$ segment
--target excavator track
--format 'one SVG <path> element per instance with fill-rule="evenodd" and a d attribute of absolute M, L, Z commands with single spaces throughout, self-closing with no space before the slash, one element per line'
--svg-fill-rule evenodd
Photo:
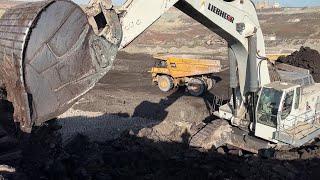
<path fill-rule="evenodd" d="M 202 148 L 206 149 L 217 148 L 225 144 L 227 140 L 230 135 L 229 133 L 232 131 L 231 127 L 228 123 L 228 122 L 224 120 L 219 119 L 211 122 L 207 124 L 200 130 L 192 136 L 190 141 L 189 144 L 191 147 Z"/>
<path fill-rule="evenodd" d="M 254 137 L 249 135 L 245 132 L 235 127 L 230 126 L 226 120 L 217 119 L 205 125 L 194 134 L 189 142 L 189 146 L 194 148 L 198 148 L 206 150 L 209 150 L 221 147 L 227 151 L 229 145 L 239 150 L 244 150 L 258 155 L 264 158 L 269 158 L 281 160 L 311 159 L 320 156 L 320 139 L 316 139 L 316 141 L 308 145 L 298 148 L 291 147 L 276 149 L 270 147 L 268 142 Z"/>
<path fill-rule="evenodd" d="M 227 120 L 217 119 L 207 124 L 200 130 L 192 136 L 189 145 L 192 147 L 207 149 L 208 150 L 221 147 L 221 146 L 230 145 L 246 151 L 258 154 L 260 149 L 266 149 L 270 148 L 268 142 L 254 137 L 248 134 L 248 132 L 242 130 L 237 127 L 234 127 L 229 124 Z"/>

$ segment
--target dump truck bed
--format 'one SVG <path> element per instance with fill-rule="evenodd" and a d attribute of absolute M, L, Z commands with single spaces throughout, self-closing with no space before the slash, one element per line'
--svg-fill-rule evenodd
<path fill-rule="evenodd" d="M 167 65 L 166 69 L 165 71 L 159 70 L 162 68 L 153 68 L 152 72 L 154 72 L 158 71 L 171 76 L 174 78 L 187 77 L 195 76 L 207 74 L 211 74 L 215 73 L 220 72 L 224 69 L 221 65 L 221 61 L 219 60 L 214 60 L 213 58 L 201 57 L 194 55 L 157 55 L 153 58 L 166 61 Z"/>
<path fill-rule="evenodd" d="M 277 61 L 279 57 L 286 56 L 290 55 L 291 54 L 287 54 L 281 53 L 283 54 L 268 54 L 266 55 L 268 59 L 272 62 L 273 62 Z"/>

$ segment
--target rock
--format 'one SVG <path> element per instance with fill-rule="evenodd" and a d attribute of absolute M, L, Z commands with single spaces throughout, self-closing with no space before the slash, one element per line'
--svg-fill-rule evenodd
<path fill-rule="evenodd" d="M 130 129 L 129 131 L 129 135 L 134 136 L 135 135 L 134 131 Z"/>
<path fill-rule="evenodd" d="M 225 153 L 226 155 L 225 149 L 223 147 L 219 147 L 217 150 L 217 152 L 224 155 Z"/>
<path fill-rule="evenodd" d="M 228 154 L 239 156 L 242 156 L 243 154 L 242 150 L 240 149 L 232 149 L 228 151 Z"/>
<path fill-rule="evenodd" d="M 16 169 L 7 165 L 0 165 L 0 174 L 2 171 L 2 173 L 6 172 L 7 173 L 12 173 L 16 172 Z"/>

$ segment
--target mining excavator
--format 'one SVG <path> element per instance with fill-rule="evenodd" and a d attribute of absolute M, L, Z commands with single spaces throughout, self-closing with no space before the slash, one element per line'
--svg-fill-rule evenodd
<path fill-rule="evenodd" d="M 22 4 L 6 11 L 0 19 L 0 84 L 6 95 L 7 100 L 13 103 L 15 121 L 19 123 L 22 131 L 31 132 L 33 126 L 38 126 L 64 112 L 95 85 L 111 68 L 118 50 L 124 48 L 173 6 L 180 10 L 226 40 L 228 44 L 228 53 L 230 64 L 230 87 L 232 91 L 231 101 L 218 108 L 214 115 L 220 118 L 208 124 L 193 135 L 190 141 L 190 146 L 211 148 L 229 144 L 253 152 L 258 152 L 259 149 L 276 148 L 289 148 L 301 146 L 311 141 L 320 134 L 320 124 L 319 119 L 320 101 L 319 84 L 314 83 L 313 78 L 307 70 L 285 65 L 278 69 L 271 64 L 266 57 L 264 38 L 257 15 L 254 3 L 250 0 L 128 0 L 121 6 L 114 6 L 110 0 L 92 0 L 87 8 L 83 9 L 69 0 L 51 0 Z"/>

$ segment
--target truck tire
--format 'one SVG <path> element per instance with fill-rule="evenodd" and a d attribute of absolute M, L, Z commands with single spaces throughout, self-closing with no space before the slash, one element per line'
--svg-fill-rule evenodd
<path fill-rule="evenodd" d="M 160 75 L 162 76 L 158 76 L 158 86 L 160 90 L 164 92 L 168 92 L 172 89 L 174 85 L 173 86 L 173 82 L 172 78 L 166 75 Z"/>
<path fill-rule="evenodd" d="M 206 85 L 204 81 L 201 79 L 196 78 L 192 78 L 188 83 L 187 88 L 189 92 L 192 96 L 200 96 L 204 93 L 206 89 Z"/>
<path fill-rule="evenodd" d="M 208 91 L 212 89 L 214 86 L 216 82 L 215 80 L 211 78 L 207 78 L 206 80 L 205 78 L 206 86 Z"/>

